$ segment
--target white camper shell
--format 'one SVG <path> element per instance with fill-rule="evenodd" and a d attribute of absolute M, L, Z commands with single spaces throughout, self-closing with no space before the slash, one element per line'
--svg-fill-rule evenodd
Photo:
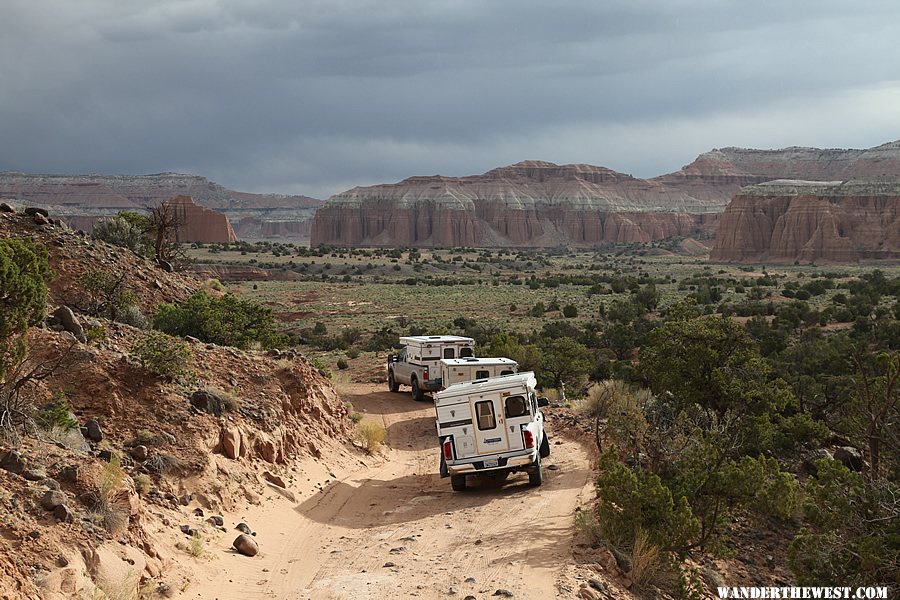
<path fill-rule="evenodd" d="M 490 358 L 472 358 L 441 359 L 440 363 L 440 374 L 442 389 L 445 389 L 456 383 L 496 377 L 514 374 L 518 372 L 518 364 L 512 359 L 500 357 Z"/>
<path fill-rule="evenodd" d="M 401 349 L 398 355 L 389 354 L 387 364 L 387 378 L 390 391 L 398 392 L 401 384 L 410 386 L 413 399 L 418 401 L 425 400 L 425 392 L 441 390 L 440 379 L 440 360 L 474 357 L 474 339 L 460 336 L 406 336 L 400 338 Z"/>
<path fill-rule="evenodd" d="M 519 471 L 528 472 L 530 485 L 541 486 L 543 474 L 540 460 L 549 456 L 550 448 L 540 407 L 549 405 L 546 398 L 537 398 L 535 373 L 525 372 L 517 374 L 454 384 L 434 395 L 437 431 L 441 447 L 441 477 L 450 477 L 453 490 L 460 491 L 466 489 L 466 475 L 488 474 L 502 476 Z"/>

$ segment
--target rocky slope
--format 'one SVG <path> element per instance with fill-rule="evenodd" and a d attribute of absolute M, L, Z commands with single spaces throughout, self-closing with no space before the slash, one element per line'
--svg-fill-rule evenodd
<path fill-rule="evenodd" d="M 59 365 L 45 376 L 24 388 L 35 406 L 63 397 L 82 430 L 0 430 L 0 599 L 170 597 L 188 589 L 195 577 L 193 565 L 211 539 L 234 540 L 241 532 L 233 530 L 242 517 L 233 511 L 290 493 L 292 464 L 301 459 L 317 460 L 321 454 L 358 462 L 349 442 L 350 423 L 346 409 L 326 378 L 303 357 L 291 351 L 273 353 L 247 352 L 188 339 L 190 377 L 174 382 L 155 376 L 130 355 L 144 331 L 134 327 L 80 314 L 80 276 L 91 268 L 117 272 L 146 313 L 162 302 L 182 300 L 202 285 L 196 277 L 164 271 L 140 257 L 60 226 L 58 220 L 0 211 L 0 237 L 28 237 L 44 243 L 54 272 L 47 309 L 68 305 L 81 325 L 104 333 L 79 342 L 52 317 L 29 331 L 30 364 Z M 266 539 L 252 537 L 250 544 L 266 549 Z"/>
<path fill-rule="evenodd" d="M 866 259 L 900 259 L 900 179 L 857 179 L 843 183 L 839 181 L 828 183 L 791 180 L 778 180 L 744 188 L 732 201 L 721 217 L 718 233 L 711 254 L 711 260 L 746 262 L 774 261 L 783 262 L 853 262 Z"/>
<path fill-rule="evenodd" d="M 21 204 L 45 207 L 74 226 L 89 232 L 99 218 L 112 215 L 121 210 L 142 210 L 179 195 L 191 196 L 198 205 L 225 213 L 232 225 L 237 236 L 243 239 L 279 237 L 302 240 L 308 238 L 312 215 L 321 202 L 312 198 L 296 195 L 255 194 L 233 191 L 199 176 L 168 173 L 141 176 L 63 175 L 35 175 L 4 171 L 0 176 L 0 199 L 11 199 Z"/>
<path fill-rule="evenodd" d="M 867 150 L 822 150 L 803 147 L 775 150 L 717 149 L 703 155 L 677 172 L 646 180 L 592 165 L 559 165 L 538 161 L 528 161 L 469 177 L 412 177 L 398 183 L 356 188 L 332 197 L 317 211 L 312 227 L 311 244 L 439 246 L 555 246 L 560 244 L 583 246 L 645 242 L 672 236 L 709 237 L 715 230 L 720 213 L 743 186 L 781 178 L 798 178 L 827 181 L 853 177 L 900 173 L 900 141 Z"/>

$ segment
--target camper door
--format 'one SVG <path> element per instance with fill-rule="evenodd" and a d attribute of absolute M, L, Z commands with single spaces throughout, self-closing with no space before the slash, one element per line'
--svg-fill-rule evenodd
<path fill-rule="evenodd" d="M 503 452 L 508 450 L 509 446 L 506 432 L 502 398 L 500 392 L 494 392 L 471 397 L 476 449 L 479 455 Z"/>

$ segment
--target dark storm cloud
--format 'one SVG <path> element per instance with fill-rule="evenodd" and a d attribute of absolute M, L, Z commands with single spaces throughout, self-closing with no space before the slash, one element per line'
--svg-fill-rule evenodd
<path fill-rule="evenodd" d="M 900 137 L 900 6 L 895 2 L 658 0 L 654 2 L 396 1 L 189 0 L 143 1 L 6 0 L 0 13 L 0 168 L 42 172 L 143 173 L 170 170 L 197 172 L 234 188 L 327 195 L 353 185 L 395 180 L 414 174 L 470 174 L 527 158 L 600 164 L 646 177 L 675 169 L 714 146 L 870 146 Z"/>

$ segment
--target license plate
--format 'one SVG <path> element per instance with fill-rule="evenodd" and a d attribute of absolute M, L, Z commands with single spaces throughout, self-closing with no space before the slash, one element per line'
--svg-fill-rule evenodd
<path fill-rule="evenodd" d="M 499 466 L 498 465 L 498 459 L 494 459 L 490 460 L 485 460 L 483 464 L 485 468 L 490 468 Z"/>

